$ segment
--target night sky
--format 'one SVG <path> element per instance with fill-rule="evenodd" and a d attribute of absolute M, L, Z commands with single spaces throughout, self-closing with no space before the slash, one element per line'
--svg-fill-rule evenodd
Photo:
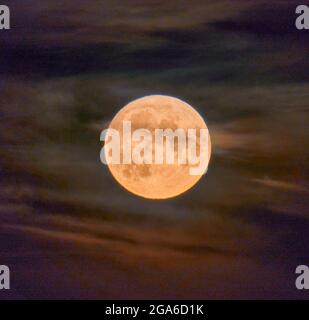
<path fill-rule="evenodd" d="M 295 29 L 295 9 L 300 1 L 233 0 L 202 1 L 150 0 L 99 1 L 5 0 L 11 11 L 11 31 L 0 30 L 0 254 L 0 263 L 10 266 L 12 291 L 0 292 L 0 298 L 38 299 L 57 298 L 127 298 L 197 298 L 201 299 L 232 298 L 308 298 L 308 294 L 295 289 L 295 269 L 299 264 L 309 264 L 309 126 L 309 31 Z M 118 110 L 130 101 L 149 94 L 161 94 L 175 96 L 194 106 L 206 120 L 212 140 L 213 152 L 207 174 L 193 189 L 175 199 L 160 201 L 145 200 L 129 193 L 116 183 L 105 166 L 100 163 L 100 131 L 105 128 Z"/>

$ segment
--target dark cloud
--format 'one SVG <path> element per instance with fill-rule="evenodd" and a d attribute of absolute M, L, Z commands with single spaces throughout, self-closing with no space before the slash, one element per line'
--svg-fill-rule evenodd
<path fill-rule="evenodd" d="M 150 72 L 154 73 L 171 71 L 175 73 L 174 81 L 182 82 L 189 76 L 194 82 L 231 82 L 252 83 L 262 81 L 308 81 L 308 75 L 305 71 L 308 63 L 306 56 L 308 44 L 307 38 L 295 28 L 295 1 L 277 2 L 275 6 L 266 2 L 240 1 L 230 3 L 223 0 L 215 4 L 197 2 L 196 6 L 180 3 L 174 9 L 173 15 L 169 6 L 162 7 L 160 0 L 149 7 L 137 1 L 136 6 L 129 9 L 125 3 L 121 5 L 106 3 L 102 8 L 97 4 L 88 5 L 86 11 L 83 3 L 78 1 L 74 5 L 69 1 L 65 1 L 61 8 L 51 2 L 40 3 L 33 1 L 27 6 L 19 6 L 12 1 L 13 11 L 16 16 L 16 25 L 9 32 L 2 36 L 4 45 L 0 54 L 6 63 L 2 65 L 2 73 L 20 76 L 28 78 L 34 77 L 65 76 L 91 73 L 122 72 Z M 286 48 L 286 41 L 293 45 Z M 186 13 L 185 18 L 181 13 L 184 9 Z"/>
<path fill-rule="evenodd" d="M 299 4 L 299 1 L 291 1 L 278 1 L 274 3 L 267 3 L 257 4 L 252 6 L 240 14 L 229 19 L 213 22 L 212 25 L 217 28 L 228 31 L 250 33 L 262 37 L 270 36 L 275 37 L 286 37 L 293 34 L 298 39 L 303 39 L 295 26 L 295 21 L 297 16 L 294 11 Z"/>

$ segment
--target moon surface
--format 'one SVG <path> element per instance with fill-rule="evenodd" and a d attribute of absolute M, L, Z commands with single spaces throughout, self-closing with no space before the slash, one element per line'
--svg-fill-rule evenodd
<path fill-rule="evenodd" d="M 126 105 L 118 112 L 110 123 L 109 128 L 115 129 L 119 132 L 121 138 L 123 131 L 123 121 L 131 121 L 132 131 L 142 128 L 148 129 L 152 134 L 154 142 L 154 135 L 155 129 L 170 129 L 175 130 L 182 127 L 187 133 L 187 129 L 202 129 L 207 129 L 205 122 L 198 112 L 188 104 L 174 97 L 159 95 L 151 95 L 133 101 Z M 165 162 L 162 164 L 134 164 L 108 164 L 110 172 L 120 185 L 130 192 L 141 197 L 151 199 L 165 199 L 175 197 L 185 192 L 194 186 L 200 179 L 203 175 L 189 175 L 190 163 L 178 164 L 177 162 L 169 165 Z M 211 150 L 210 138 L 208 139 L 208 154 L 207 165 L 210 158 Z M 175 154 L 177 154 L 177 139 L 175 139 Z M 197 134 L 197 142 L 199 142 L 199 135 Z"/>

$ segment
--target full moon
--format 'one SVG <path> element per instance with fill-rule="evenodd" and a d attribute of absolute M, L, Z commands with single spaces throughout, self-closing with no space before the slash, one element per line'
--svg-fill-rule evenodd
<path fill-rule="evenodd" d="M 120 137 L 123 137 L 123 121 L 131 121 L 132 131 L 142 128 L 148 129 L 154 137 L 156 129 L 170 129 L 175 130 L 181 128 L 187 132 L 190 129 L 196 129 L 196 133 L 201 129 L 207 129 L 206 123 L 199 113 L 191 106 L 185 102 L 174 97 L 159 95 L 151 95 L 132 101 L 121 109 L 112 120 L 108 129 L 115 129 L 120 133 Z M 149 164 L 144 163 L 140 164 L 133 163 L 127 164 L 107 164 L 112 175 L 120 185 L 130 192 L 141 197 L 151 199 L 165 199 L 175 197 L 185 192 L 194 186 L 201 178 L 204 174 L 196 175 L 189 175 L 190 163 L 180 164 L 178 162 L 171 164 L 166 163 L 160 164 L 153 163 Z M 211 150 L 210 139 L 208 135 L 208 145 L 207 166 L 210 158 Z M 175 156 L 177 156 L 177 140 L 175 143 Z M 197 135 L 197 145 L 199 145 L 198 133 Z"/>

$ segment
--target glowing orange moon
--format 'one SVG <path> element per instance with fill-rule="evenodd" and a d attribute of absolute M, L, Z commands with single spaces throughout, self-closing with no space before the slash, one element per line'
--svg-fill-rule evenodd
<path fill-rule="evenodd" d="M 122 137 L 123 125 L 123 121 L 131 121 L 132 127 L 132 131 L 141 128 L 147 128 L 154 136 L 154 130 L 159 128 L 176 130 L 177 128 L 188 129 L 207 129 L 205 122 L 198 112 L 188 104 L 174 97 L 159 95 L 151 95 L 136 100 L 129 103 L 118 112 L 110 123 L 109 128 L 118 130 Z M 202 175 L 189 175 L 189 164 L 165 164 L 137 164 L 134 163 L 130 164 L 107 164 L 113 176 L 125 189 L 134 194 L 145 198 L 154 199 L 165 199 L 178 196 L 193 187 L 200 179 Z M 208 139 L 208 155 L 207 164 L 210 158 L 211 150 L 210 138 Z"/>

